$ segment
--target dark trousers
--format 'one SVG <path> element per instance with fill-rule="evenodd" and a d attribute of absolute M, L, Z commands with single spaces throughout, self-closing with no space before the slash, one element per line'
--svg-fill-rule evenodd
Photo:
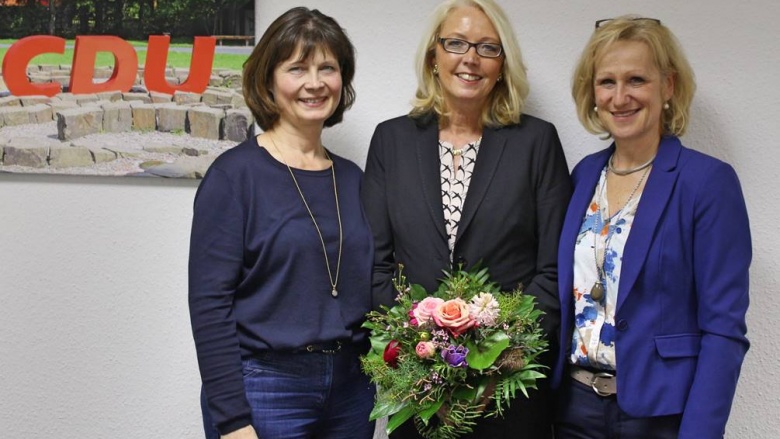
<path fill-rule="evenodd" d="M 254 427 L 260 439 L 372 439 L 374 430 L 374 422 L 368 419 L 374 400 L 375 388 L 360 368 L 359 355 L 363 350 L 344 349 L 335 354 L 321 353 L 291 353 L 268 351 L 244 361 L 244 381 L 247 398 L 251 406 Z M 219 439 L 220 435 L 214 427 L 208 408 L 203 404 L 205 439 Z"/>
<path fill-rule="evenodd" d="M 616 395 L 604 397 L 597 395 L 591 387 L 569 378 L 564 380 L 560 393 L 559 405 L 555 423 L 556 439 L 677 439 L 682 415 L 634 418 L 625 413 L 618 405 Z"/>

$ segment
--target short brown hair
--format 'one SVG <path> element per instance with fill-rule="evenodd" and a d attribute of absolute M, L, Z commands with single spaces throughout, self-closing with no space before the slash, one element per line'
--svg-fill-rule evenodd
<path fill-rule="evenodd" d="M 572 85 L 572 95 L 574 99 L 578 116 L 585 129 L 594 134 L 609 134 L 593 109 L 595 105 L 594 77 L 596 65 L 610 45 L 618 41 L 632 41 L 645 43 L 652 53 L 654 62 L 662 75 L 672 76 L 674 80 L 674 88 L 672 97 L 668 103 L 670 107 L 668 111 L 663 111 L 661 116 L 662 128 L 665 134 L 680 136 L 684 134 L 688 124 L 690 107 L 696 87 L 693 72 L 676 38 L 669 29 L 656 20 L 632 16 L 622 16 L 606 22 L 595 30 L 582 53 L 574 71 Z"/>
<path fill-rule="evenodd" d="M 273 127 L 279 118 L 279 111 L 271 91 L 276 67 L 289 58 L 300 48 L 300 59 L 306 59 L 316 50 L 324 50 L 333 54 L 338 62 L 342 79 L 342 92 L 339 104 L 334 112 L 324 123 L 327 128 L 342 121 L 344 112 L 354 103 L 355 93 L 352 83 L 355 71 L 355 50 L 346 33 L 334 19 L 315 9 L 311 10 L 305 7 L 297 7 L 289 10 L 276 19 L 266 31 L 243 66 L 243 92 L 245 100 L 260 127 L 265 131 Z"/>

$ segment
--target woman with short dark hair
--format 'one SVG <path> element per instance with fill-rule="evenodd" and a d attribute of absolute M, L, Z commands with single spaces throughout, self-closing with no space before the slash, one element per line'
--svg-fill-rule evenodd
<path fill-rule="evenodd" d="M 203 416 L 207 439 L 272 438 L 367 439 L 373 436 L 374 423 L 369 421 L 375 389 L 360 369 L 359 356 L 368 350 L 367 332 L 361 328 L 366 313 L 372 309 L 371 288 L 372 238 L 358 198 L 362 173 L 356 165 L 326 149 L 321 142 L 322 129 L 338 123 L 353 101 L 354 49 L 342 28 L 331 18 L 315 10 L 300 7 L 289 10 L 270 25 L 244 66 L 244 92 L 249 108 L 265 132 L 225 152 L 211 166 L 199 188 L 195 201 L 189 264 L 189 298 L 191 319 L 203 386 Z"/>

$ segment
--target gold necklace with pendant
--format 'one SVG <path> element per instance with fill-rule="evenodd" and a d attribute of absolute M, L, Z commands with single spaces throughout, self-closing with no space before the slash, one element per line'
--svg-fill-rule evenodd
<path fill-rule="evenodd" d="M 279 155 L 289 172 L 306 209 L 310 216 L 319 237 L 322 247 L 331 289 L 331 294 L 334 298 L 338 297 L 337 283 L 338 284 L 342 254 L 343 236 L 342 223 L 336 181 L 334 162 L 330 158 L 326 150 L 323 148 L 326 157 L 331 163 L 331 169 L 334 191 L 335 200 L 339 231 L 339 245 L 336 270 L 334 275 L 331 271 L 326 247 L 323 236 L 316 220 L 305 198 L 294 174 L 292 170 L 274 141 L 273 137 L 269 133 L 268 137 L 276 151 Z"/>
<path fill-rule="evenodd" d="M 596 265 L 598 279 L 592 286 L 590 293 L 591 298 L 595 301 L 602 301 L 605 291 L 605 281 L 606 275 L 604 269 L 604 265 L 606 261 L 606 255 L 609 244 L 613 235 L 609 230 L 609 226 L 612 218 L 610 217 L 606 219 L 607 233 L 604 243 L 604 248 L 599 262 L 597 247 L 598 235 L 594 236 L 594 258 Z M 629 203 L 633 198 L 650 170 L 649 164 L 644 167 L 645 171 L 633 189 L 628 198 L 620 210 L 614 214 L 616 224 L 623 215 L 624 210 Z M 607 185 L 607 177 L 605 173 L 603 186 L 599 187 L 600 198 L 599 215 L 603 217 L 601 213 L 603 211 L 602 206 L 604 205 L 603 200 L 607 199 L 604 193 Z M 613 171 L 610 166 L 606 172 Z M 612 158 L 609 159 L 611 164 Z M 652 161 L 648 163 L 652 164 Z"/>

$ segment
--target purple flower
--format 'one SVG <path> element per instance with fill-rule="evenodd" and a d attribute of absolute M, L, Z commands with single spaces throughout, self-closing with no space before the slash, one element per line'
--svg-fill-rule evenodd
<path fill-rule="evenodd" d="M 460 345 L 456 346 L 455 345 L 451 345 L 446 348 L 442 350 L 441 355 L 444 360 L 449 366 L 454 367 L 467 367 L 466 356 L 468 353 L 468 349 L 464 346 Z"/>

